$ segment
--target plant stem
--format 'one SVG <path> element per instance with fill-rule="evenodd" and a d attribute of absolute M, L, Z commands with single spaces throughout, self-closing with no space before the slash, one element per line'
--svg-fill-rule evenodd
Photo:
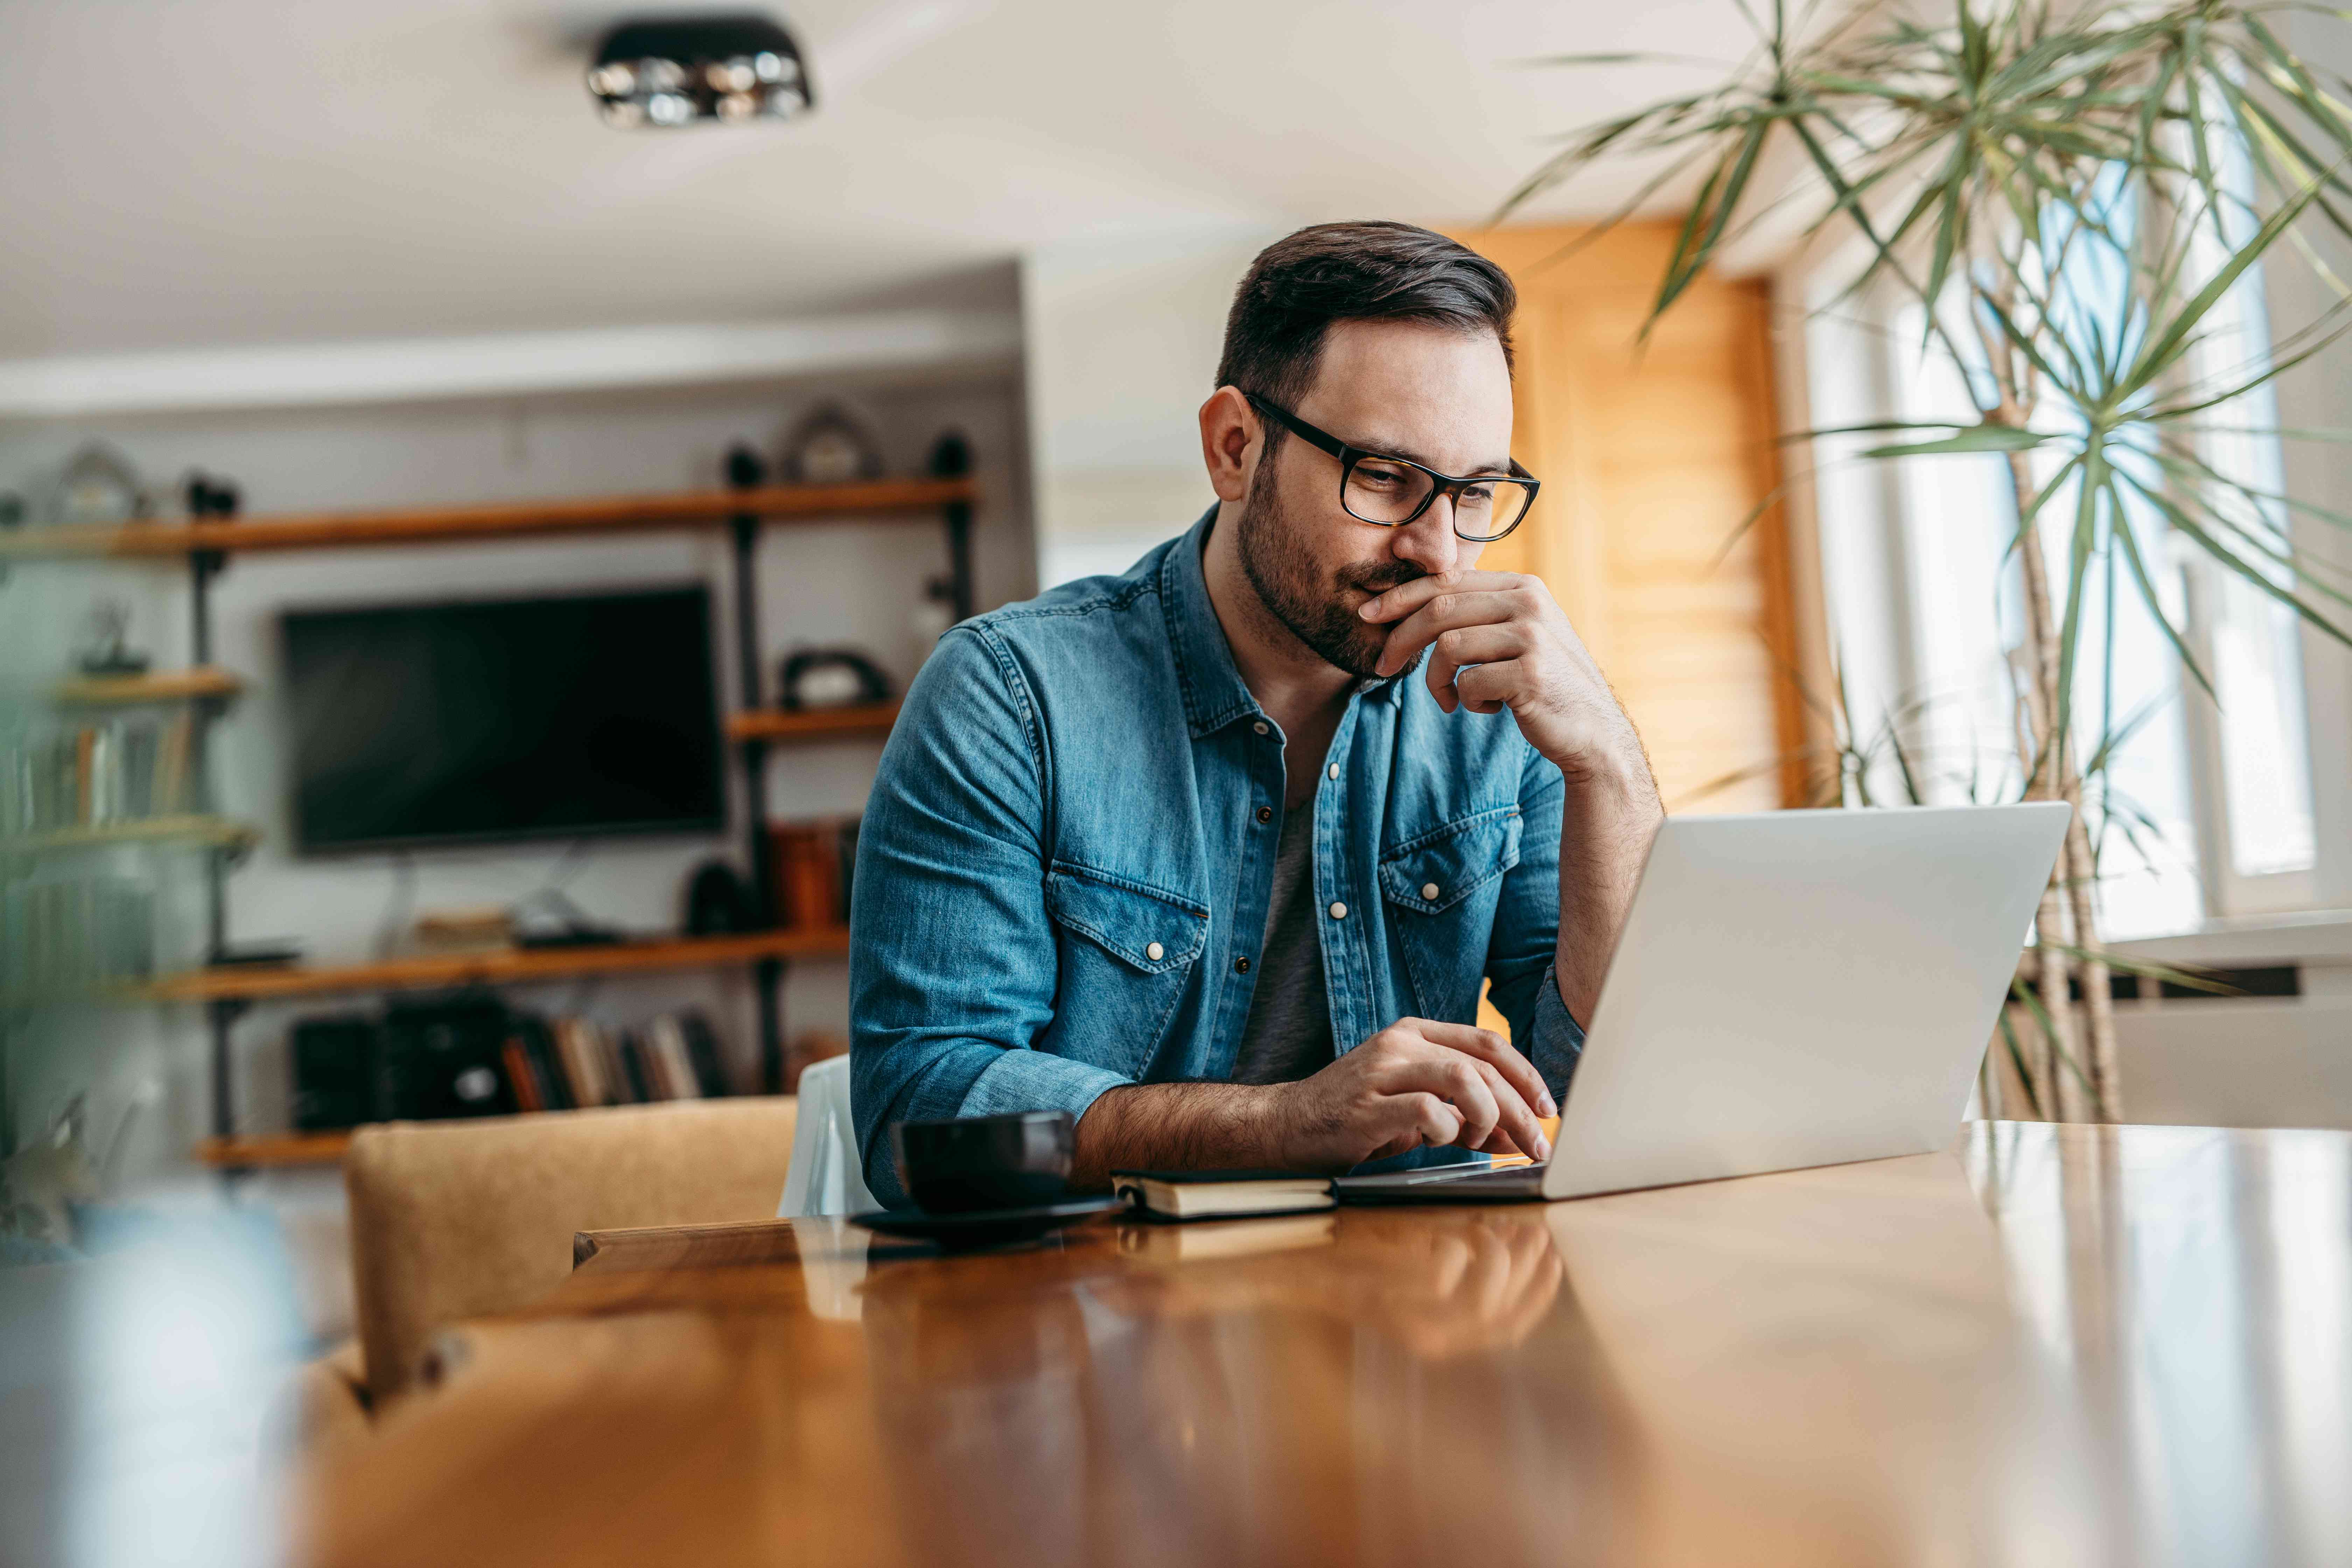
<path fill-rule="evenodd" d="M 2093 954 L 2097 944 L 2094 866 L 2081 803 L 2081 782 L 2070 738 L 2055 734 L 2060 658 L 2046 564 L 2036 518 L 2022 521 L 2018 545 L 2024 587 L 2026 649 L 2033 679 L 2029 703 L 2031 749 L 2021 760 L 2028 771 L 2024 798 L 2063 800 L 2074 809 L 2062 853 L 2036 911 L 2040 954 L 2038 989 L 2053 1028 L 2048 1049 L 2059 1058 L 2048 1063 L 2055 1097 L 2042 1101 L 2063 1119 L 2116 1120 L 2119 1111 L 2109 968 Z M 2038 490 L 2027 452 L 2011 452 L 2007 458 L 2019 516 L 2022 520 Z M 2082 995 L 2081 1028 L 2068 983 L 2072 967 L 2063 952 L 2071 916 L 2073 946 L 2085 954 L 2074 973 Z M 2028 416 L 2007 397 L 1990 422 L 2024 426 Z M 2081 1076 L 2090 1079 L 2087 1107 Z"/>

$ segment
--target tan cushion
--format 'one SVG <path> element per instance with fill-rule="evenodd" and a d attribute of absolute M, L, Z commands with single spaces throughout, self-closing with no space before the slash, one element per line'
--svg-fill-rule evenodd
<path fill-rule="evenodd" d="M 617 1108 L 440 1123 L 389 1123 L 359 1130 L 345 1158 L 357 1311 L 370 1390 L 378 1401 L 403 1389 L 429 1335 L 451 1321 L 521 1306 L 556 1288 L 571 1269 L 572 1234 L 582 1230 L 769 1218 L 774 1215 L 789 1165 L 797 1103 L 790 1097 L 773 1097 Z"/>

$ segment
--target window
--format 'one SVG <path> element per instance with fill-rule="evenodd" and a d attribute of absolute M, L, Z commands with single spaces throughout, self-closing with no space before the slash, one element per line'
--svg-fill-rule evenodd
<path fill-rule="evenodd" d="M 2165 605 L 2215 686 L 2218 704 L 2181 668 L 2166 636 L 2132 588 L 2092 577 L 2072 701 L 2078 758 L 2090 759 L 2105 735 L 2110 749 L 2086 796 L 2086 816 L 2100 847 L 2102 936 L 2110 941 L 2185 931 L 2208 916 L 2308 907 L 2314 900 L 2315 818 L 2299 625 L 2293 610 L 2197 551 L 2149 507 L 2127 519 Z M 1857 455 L 1882 437 L 1836 437 L 1815 443 L 1812 486 L 1830 636 L 1853 736 L 1870 760 L 1848 797 L 1943 803 L 2016 798 L 2020 785 L 2015 685 L 2022 671 L 2020 571 L 2007 553 L 2016 513 L 2003 457 L 1986 454 L 1869 462 Z M 1973 418 L 1967 390 L 1945 356 L 1925 351 L 1919 306 L 1897 292 L 1805 299 L 1801 350 L 1808 423 L 1826 429 L 1885 419 Z M 2198 453 L 2202 461 L 2262 492 L 2279 492 L 2280 458 L 2268 410 L 2242 406 Z M 2213 373 L 2256 362 L 2268 344 L 2257 285 L 2240 287 L 2228 321 L 2200 350 Z M 2058 585 L 2065 582 L 2063 501 L 2042 530 Z M 2252 514 L 2238 521 L 2291 555 L 2284 517 Z M 1814 274 L 1834 289 L 1859 268 L 1828 265 Z M 2090 296 L 2105 280 L 2089 274 L 2068 284 Z"/>

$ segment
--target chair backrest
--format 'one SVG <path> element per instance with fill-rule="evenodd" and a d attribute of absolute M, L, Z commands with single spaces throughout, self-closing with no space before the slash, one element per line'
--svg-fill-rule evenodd
<path fill-rule="evenodd" d="M 345 1159 L 357 1310 L 370 1392 L 379 1402 L 404 1387 L 430 1335 L 451 1322 L 525 1304 L 562 1284 L 571 1267 L 572 1237 L 576 1231 L 767 1218 L 794 1138 L 795 1101 L 777 1097 L 686 1102 L 432 1123 L 389 1123 L 360 1129 Z"/>
<path fill-rule="evenodd" d="M 850 1110 L 849 1058 L 845 1055 L 819 1061 L 803 1069 L 798 1085 L 800 1107 L 789 1170 L 776 1215 L 787 1218 L 835 1215 L 868 1212 L 881 1206 L 865 1184 Z"/>

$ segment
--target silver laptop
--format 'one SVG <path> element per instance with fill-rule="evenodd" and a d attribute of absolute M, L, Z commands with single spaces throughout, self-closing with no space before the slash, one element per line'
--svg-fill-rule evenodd
<path fill-rule="evenodd" d="M 1490 1171 L 1481 1165 L 1341 1179 L 1343 1202 L 1455 1202 L 1562 1198 L 1927 1152 L 1951 1142 L 2070 817 L 2063 802 L 1996 806 L 1810 811 L 1667 819 L 1650 852 L 1564 1104 L 1552 1157 L 1546 1165 Z"/>

